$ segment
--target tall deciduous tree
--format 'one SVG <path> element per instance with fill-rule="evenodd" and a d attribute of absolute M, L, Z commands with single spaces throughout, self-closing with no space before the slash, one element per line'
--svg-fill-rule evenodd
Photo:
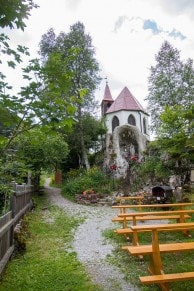
<path fill-rule="evenodd" d="M 70 27 L 70 33 L 61 33 L 57 36 L 55 36 L 53 29 L 50 29 L 47 34 L 43 36 L 40 45 L 40 53 L 46 68 L 53 58 L 57 59 L 60 64 L 59 66 L 61 71 L 58 75 L 51 73 L 50 79 L 54 80 L 49 85 L 58 83 L 58 95 L 57 93 L 58 99 L 69 100 L 76 109 L 74 117 L 80 134 L 79 144 L 81 149 L 83 159 L 87 169 L 89 169 L 90 165 L 88 159 L 88 155 L 87 148 L 85 144 L 83 118 L 85 112 L 93 112 L 96 102 L 93 95 L 100 81 L 99 70 L 99 65 L 95 58 L 95 52 L 90 35 L 86 34 L 84 24 L 78 22 Z M 65 82 L 69 83 L 68 90 L 62 90 Z M 67 76 L 68 71 L 68 80 L 64 77 Z M 57 113 L 55 118 L 58 118 Z"/>
<path fill-rule="evenodd" d="M 6 75 L 7 73 L 7 68 L 16 69 L 18 65 L 22 63 L 22 58 L 30 55 L 27 48 L 23 46 L 19 45 L 14 49 L 10 46 L 10 42 L 9 37 L 4 33 L 0 33 L 0 51 L 1 55 L 0 66 L 1 64 L 0 71 L 0 121 L 3 131 L 1 136 L 0 134 L 0 151 L 1 157 L 4 153 L 4 150 L 8 148 L 11 142 L 17 134 L 24 130 L 24 125 L 22 129 L 22 126 L 24 123 L 29 125 L 29 118 L 27 123 L 26 115 L 30 116 L 29 110 L 32 110 L 26 105 L 29 105 L 28 95 L 23 98 L 15 92 L 14 88 L 10 85 Z M 34 8 L 39 7 L 31 0 L 14 0 L 10 1 L 0 0 L 0 27 L 4 28 L 8 27 L 12 29 L 15 28 L 24 30 L 25 26 L 25 21 L 30 15 L 30 11 Z M 6 140 L 5 135 L 7 138 Z"/>
<path fill-rule="evenodd" d="M 0 0 L 0 26 L 4 28 L 5 27 L 13 28 L 15 27 L 24 30 L 25 26 L 26 26 L 24 21 L 30 16 L 30 12 L 32 8 L 36 8 L 39 6 L 33 2 L 35 1 L 29 0 L 13 0 L 9 1 L 5 0 Z"/>
<path fill-rule="evenodd" d="M 25 106 L 22 101 L 13 89 L 7 78 L 8 72 L 7 68 L 16 69 L 18 65 L 22 63 L 23 57 L 29 56 L 28 48 L 18 44 L 14 49 L 10 44 L 10 40 L 5 31 L 0 33 L 0 112 L 0 201 L 6 205 L 6 202 L 10 194 L 10 190 L 9 183 L 11 179 L 16 176 L 21 178 L 23 171 L 23 163 L 15 160 L 15 149 L 10 148 L 11 143 L 16 136 L 22 132 L 24 123 L 27 124 L 25 117 L 27 113 Z M 31 0 L 13 0 L 9 1 L 5 0 L 0 0 L 0 27 L 13 29 L 15 28 L 24 30 L 25 26 L 25 21 L 30 15 L 31 9 L 39 7 Z M 28 103 L 28 96 L 26 96 L 25 103 Z M 21 112 L 21 116 L 17 114 Z"/>

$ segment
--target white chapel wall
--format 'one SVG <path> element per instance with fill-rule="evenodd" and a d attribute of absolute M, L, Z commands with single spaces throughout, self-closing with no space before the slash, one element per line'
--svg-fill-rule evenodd
<path fill-rule="evenodd" d="M 119 126 L 128 124 L 128 118 L 131 113 L 134 117 L 136 121 L 136 127 L 141 131 L 139 132 L 143 132 L 143 119 L 145 116 L 146 122 L 146 134 L 149 140 L 149 135 L 148 120 L 148 116 L 142 112 L 132 111 L 120 111 L 116 112 L 110 113 L 106 115 L 106 124 L 108 131 L 107 133 L 112 133 L 112 120 L 114 116 L 117 116 L 119 120 Z M 140 117 L 141 114 L 141 119 Z"/>

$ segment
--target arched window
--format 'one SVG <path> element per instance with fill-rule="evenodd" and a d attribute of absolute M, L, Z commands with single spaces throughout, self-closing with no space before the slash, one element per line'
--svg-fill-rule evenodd
<path fill-rule="evenodd" d="M 143 121 L 143 133 L 146 134 L 147 133 L 146 126 L 146 120 L 144 116 Z"/>
<path fill-rule="evenodd" d="M 131 113 L 128 118 L 128 124 L 136 126 L 136 122 L 135 118 Z"/>
<path fill-rule="evenodd" d="M 118 117 L 114 116 L 112 120 L 112 133 L 114 131 L 115 127 L 119 126 L 119 121 Z"/>

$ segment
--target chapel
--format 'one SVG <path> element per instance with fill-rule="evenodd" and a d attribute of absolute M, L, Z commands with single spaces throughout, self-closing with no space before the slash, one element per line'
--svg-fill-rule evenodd
<path fill-rule="evenodd" d="M 125 177 L 131 160 L 136 159 L 137 161 L 141 161 L 142 155 L 145 150 L 150 139 L 149 130 L 149 126 L 148 121 L 149 115 L 136 98 L 132 94 L 126 86 L 121 92 L 115 100 L 113 98 L 107 81 L 106 83 L 103 98 L 101 104 L 101 114 L 104 118 L 107 129 L 106 140 L 105 153 L 104 166 L 109 168 L 113 165 L 115 165 L 117 169 L 116 173 L 117 177 Z"/>

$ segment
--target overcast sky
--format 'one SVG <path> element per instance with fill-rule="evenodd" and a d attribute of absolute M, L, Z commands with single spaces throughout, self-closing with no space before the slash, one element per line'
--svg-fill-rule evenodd
<path fill-rule="evenodd" d="M 147 93 L 148 79 L 150 66 L 154 65 L 155 57 L 161 47 L 162 43 L 167 40 L 176 48 L 180 50 L 182 60 L 189 58 L 194 59 L 194 0 L 53 0 L 33 0 L 41 7 L 33 10 L 28 21 L 26 21 L 27 27 L 24 32 L 17 30 L 12 31 L 9 35 L 13 43 L 18 43 L 29 47 L 32 57 L 36 57 L 41 36 L 47 32 L 52 27 L 56 34 L 62 32 L 69 32 L 69 27 L 78 21 L 83 22 L 86 32 L 92 37 L 92 43 L 96 50 L 96 58 L 100 65 L 101 75 L 103 78 L 107 77 L 111 92 L 114 100 L 125 86 L 126 86 L 145 108 L 147 104 L 145 100 Z M 96 98 L 101 102 L 104 92 L 105 80 L 102 80 L 100 88 L 96 93 Z"/>

